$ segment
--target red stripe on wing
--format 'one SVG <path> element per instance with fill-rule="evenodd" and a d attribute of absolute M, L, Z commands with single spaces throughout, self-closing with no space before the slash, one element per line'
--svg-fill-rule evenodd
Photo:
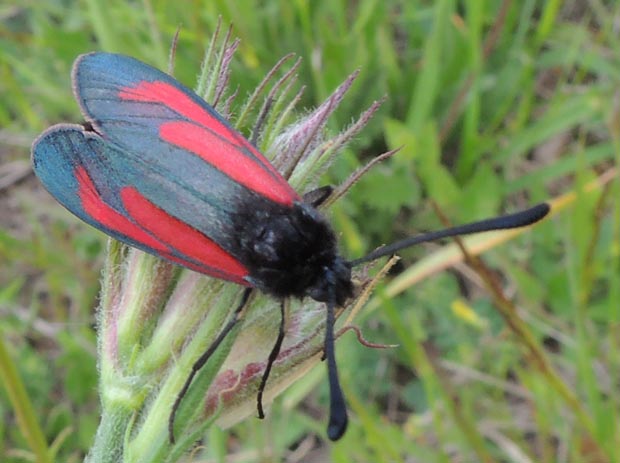
<path fill-rule="evenodd" d="M 134 87 L 127 87 L 118 92 L 118 97 L 124 100 L 163 104 L 184 117 L 201 125 L 208 130 L 201 129 L 189 123 L 172 121 L 160 126 L 160 134 L 164 140 L 176 144 L 201 157 L 238 182 L 268 198 L 276 202 L 288 205 L 299 199 L 298 195 L 267 159 L 242 136 L 203 108 L 182 90 L 163 82 L 157 81 L 153 82 L 141 81 Z M 182 133 L 187 130 L 188 134 Z"/>
<path fill-rule="evenodd" d="M 196 272 L 232 282 L 246 286 L 252 286 L 245 280 L 239 279 L 238 277 L 219 271 L 213 268 L 209 268 L 171 254 L 166 254 L 161 256 L 174 263 L 185 267 Z"/>
<path fill-rule="evenodd" d="M 251 158 L 246 156 L 237 156 L 231 159 L 230 146 L 228 142 L 212 132 L 189 122 L 180 121 L 162 124 L 160 128 L 160 135 L 163 140 L 199 155 L 202 159 L 215 166 L 221 171 L 237 182 L 269 199 L 282 204 L 291 205 L 293 199 L 290 192 L 290 187 L 283 189 L 279 183 L 274 183 L 273 176 Z"/>
<path fill-rule="evenodd" d="M 133 187 L 124 187 L 120 194 L 125 208 L 133 220 L 142 227 L 150 231 L 162 241 L 179 253 L 201 264 L 222 272 L 225 276 L 214 275 L 242 284 L 247 284 L 243 278 L 249 274 L 248 270 L 237 260 L 223 249 L 216 243 L 189 225 L 172 216 L 152 203 Z M 182 260 L 168 257 L 192 269 L 192 265 Z M 204 273 L 206 271 L 198 269 Z"/>
<path fill-rule="evenodd" d="M 87 214 L 106 228 L 125 236 L 150 248 L 157 253 L 168 254 L 171 250 L 144 230 L 132 222 L 124 216 L 102 201 L 100 196 L 96 189 L 94 184 L 84 167 L 76 167 L 75 174 L 79 187 L 78 193 L 83 209 Z"/>
<path fill-rule="evenodd" d="M 120 235 L 119 239 L 124 236 L 148 248 L 154 253 L 171 261 L 198 272 L 238 283 L 247 286 L 248 282 L 241 278 L 248 273 L 238 274 L 229 274 L 226 268 L 221 268 L 220 263 L 221 261 L 211 267 L 207 267 L 199 263 L 186 260 L 173 254 L 173 250 L 161 241 L 102 201 L 91 178 L 82 166 L 75 169 L 75 175 L 79 186 L 78 193 L 82 207 L 88 215 L 106 229 Z M 195 252 L 187 253 L 190 258 L 194 258 Z M 231 256 L 226 255 L 224 262 Z M 149 203 L 150 208 L 156 207 Z M 157 209 L 160 213 L 164 211 Z M 174 241 L 169 244 L 174 245 Z"/>

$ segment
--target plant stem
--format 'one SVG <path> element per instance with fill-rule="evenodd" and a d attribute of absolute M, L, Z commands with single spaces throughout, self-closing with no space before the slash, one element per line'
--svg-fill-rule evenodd
<path fill-rule="evenodd" d="M 41 428 L 37 419 L 34 409 L 19 375 L 16 367 L 7 350 L 3 340 L 0 336 L 0 377 L 6 389 L 11 402 L 15 411 L 18 424 L 32 451 L 36 456 L 37 463 L 52 463 L 51 453 L 48 446 Z"/>

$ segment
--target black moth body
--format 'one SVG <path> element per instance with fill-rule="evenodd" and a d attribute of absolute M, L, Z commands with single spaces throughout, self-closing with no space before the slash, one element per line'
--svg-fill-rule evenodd
<path fill-rule="evenodd" d="M 295 202 L 291 208 L 264 201 L 258 201 L 243 206 L 238 214 L 234 215 L 234 248 L 229 250 L 250 270 L 250 275 L 247 279 L 252 285 L 264 292 L 278 298 L 295 297 L 301 298 L 308 296 L 320 302 L 332 301 L 341 306 L 353 295 L 353 284 L 351 280 L 351 266 L 338 254 L 336 237 L 327 220 L 312 205 L 302 202 Z"/>

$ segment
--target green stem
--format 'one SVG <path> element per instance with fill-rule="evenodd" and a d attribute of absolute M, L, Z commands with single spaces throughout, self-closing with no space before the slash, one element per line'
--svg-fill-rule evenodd
<path fill-rule="evenodd" d="M 52 463 L 51 453 L 35 414 L 34 409 L 19 375 L 17 369 L 6 348 L 3 338 L 0 338 L 0 377 L 7 391 L 10 400 L 15 411 L 18 424 L 31 449 L 36 456 L 36 461 L 40 463 Z"/>
<path fill-rule="evenodd" d="M 95 441 L 88 455 L 85 460 L 85 463 L 118 463 L 123 461 L 123 455 L 125 436 L 127 427 L 131 421 L 131 411 L 120 407 L 114 407 L 114 409 L 104 410 L 102 416 L 95 438 Z"/>

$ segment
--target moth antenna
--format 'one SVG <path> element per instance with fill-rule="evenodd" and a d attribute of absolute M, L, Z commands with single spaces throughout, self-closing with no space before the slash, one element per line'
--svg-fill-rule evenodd
<path fill-rule="evenodd" d="M 507 229 L 512 229 L 530 225 L 539 221 L 545 217 L 550 211 L 550 206 L 546 203 L 542 203 L 528 209 L 518 212 L 457 226 L 435 231 L 407 238 L 382 247 L 361 258 L 350 261 L 349 264 L 353 267 L 363 263 L 372 261 L 384 256 L 393 255 L 398 251 L 420 243 L 434 241 L 439 239 L 461 235 L 465 235 L 483 232 Z"/>
<path fill-rule="evenodd" d="M 231 318 L 216 338 L 203 354 L 198 358 L 192 366 L 191 372 L 182 388 L 177 395 L 172 407 L 168 420 L 168 427 L 169 443 L 175 444 L 174 427 L 175 418 L 183 399 L 188 391 L 191 384 L 195 376 L 206 363 L 233 328 L 241 318 L 241 314 L 251 294 L 253 288 L 247 288 L 242 295 L 241 301 L 235 310 Z"/>
<path fill-rule="evenodd" d="M 332 283 L 331 288 L 329 301 L 327 303 L 327 313 L 325 331 L 324 352 L 327 363 L 330 395 L 330 413 L 327 431 L 327 435 L 332 442 L 340 439 L 345 432 L 348 424 L 348 419 L 345 400 L 339 381 L 335 356 L 335 343 L 334 336 L 335 314 L 335 289 Z M 333 282 L 333 276 L 327 280 Z"/>
<path fill-rule="evenodd" d="M 258 418 L 263 419 L 265 416 L 263 406 L 263 396 L 267 381 L 274 363 L 279 355 L 285 334 L 286 310 L 285 302 L 283 300 L 280 305 L 280 322 L 278 334 L 276 341 L 269 355 L 266 367 L 263 373 L 257 394 L 257 408 Z"/>

